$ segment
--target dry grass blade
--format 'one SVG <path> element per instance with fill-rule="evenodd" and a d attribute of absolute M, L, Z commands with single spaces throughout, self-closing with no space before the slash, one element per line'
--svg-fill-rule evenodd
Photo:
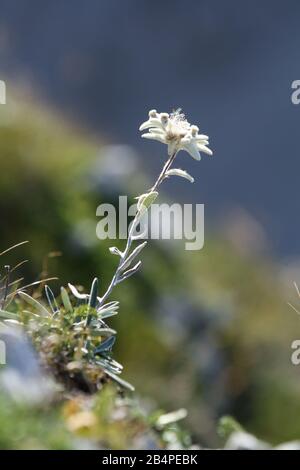
<path fill-rule="evenodd" d="M 298 297 L 300 297 L 300 292 L 297 284 L 294 280 L 294 283 L 293 283 L 297 293 Z"/>
<path fill-rule="evenodd" d="M 29 243 L 29 241 L 24 241 L 22 242 L 21 242 L 12 246 L 0 253 L 0 257 L 1 256 L 5 254 L 18 247 L 27 243 Z"/>
<path fill-rule="evenodd" d="M 289 302 L 287 302 L 287 306 L 288 304 L 290 308 L 291 307 L 298 315 L 300 315 L 300 311 L 292 304 Z"/>
<path fill-rule="evenodd" d="M 12 268 L 11 267 L 11 272 L 10 270 L 11 274 L 13 272 L 28 262 L 30 260 L 24 260 L 20 262 Z"/>
<path fill-rule="evenodd" d="M 11 287 L 23 281 L 25 279 L 23 277 L 16 279 L 16 280 L 9 283 L 8 286 L 9 287 Z M 5 286 L 1 286 L 3 287 L 0 287 L 0 290 L 4 290 L 5 288 Z"/>
<path fill-rule="evenodd" d="M 1 302 L 1 310 L 4 309 L 5 304 L 9 293 L 9 289 L 10 273 L 10 268 L 9 266 L 5 266 L 6 272 L 7 272 L 6 277 L 4 288 L 4 293 L 3 298 Z"/>
<path fill-rule="evenodd" d="M 13 296 L 21 292 L 25 289 L 32 287 L 36 285 L 39 285 L 45 282 L 56 280 L 58 280 L 58 278 L 56 277 L 52 277 L 50 278 L 44 279 L 37 281 L 34 282 L 27 285 L 21 287 L 15 291 L 9 294 L 7 297 Z"/>

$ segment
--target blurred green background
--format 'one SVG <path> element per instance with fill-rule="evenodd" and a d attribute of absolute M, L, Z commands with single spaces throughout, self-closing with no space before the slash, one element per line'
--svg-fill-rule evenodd
<path fill-rule="evenodd" d="M 125 367 L 124 378 L 134 384 L 141 399 L 169 411 L 182 407 L 188 410 L 186 425 L 195 440 L 209 446 L 219 445 L 216 429 L 218 419 L 225 414 L 231 414 L 249 431 L 273 443 L 300 438 L 300 385 L 299 368 L 291 364 L 291 342 L 300 337 L 299 317 L 286 305 L 294 296 L 292 281 L 286 282 L 280 266 L 268 256 L 256 251 L 243 252 L 222 230 L 206 233 L 205 247 L 200 251 L 185 251 L 182 242 L 151 241 L 143 254 L 143 269 L 139 274 L 117 287 L 112 298 L 121 302 L 120 314 L 109 323 L 118 331 L 115 356 Z M 98 241 L 95 232 L 97 223 L 96 208 L 102 202 L 116 203 L 119 194 L 128 194 L 131 199 L 148 187 L 148 177 L 140 171 L 139 157 L 128 146 L 114 146 L 65 121 L 54 111 L 16 92 L 0 110 L 0 251 L 24 239 L 31 242 L 6 255 L 5 263 L 13 263 L 25 258 L 30 261 L 20 270 L 28 282 L 47 276 L 58 276 L 60 280 L 50 283 L 58 295 L 60 285 L 81 284 L 87 289 L 95 275 L 100 277 L 100 289 L 103 293 L 118 260 L 108 252 L 111 241 Z M 194 162 L 187 160 L 186 167 L 191 173 Z M 156 158 L 157 172 L 163 162 Z M 162 192 L 161 201 L 169 200 Z M 124 241 L 116 243 L 121 247 Z"/>

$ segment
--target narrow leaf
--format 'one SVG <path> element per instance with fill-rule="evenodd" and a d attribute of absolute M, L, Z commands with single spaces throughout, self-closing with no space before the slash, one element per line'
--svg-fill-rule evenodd
<path fill-rule="evenodd" d="M 39 302 L 31 296 L 28 294 L 24 292 L 19 292 L 18 295 L 26 302 L 37 309 L 37 310 L 45 316 L 49 316 L 49 313 L 47 309 Z"/>
<path fill-rule="evenodd" d="M 115 342 L 116 338 L 115 336 L 111 336 L 105 340 L 94 350 L 94 354 L 98 354 L 111 350 Z"/>
<path fill-rule="evenodd" d="M 110 328 L 101 328 L 97 330 L 91 330 L 89 334 L 94 337 L 99 337 L 111 335 L 116 335 L 117 332 L 114 330 Z"/>
<path fill-rule="evenodd" d="M 138 199 L 137 208 L 139 212 L 144 213 L 150 207 L 157 197 L 158 196 L 158 192 L 156 191 L 151 191 L 153 192 L 143 194 L 135 199 Z"/>
<path fill-rule="evenodd" d="M 61 296 L 64 307 L 67 312 L 72 312 L 73 310 L 73 309 L 68 292 L 67 291 L 64 287 L 61 287 Z"/>
<path fill-rule="evenodd" d="M 101 314 L 101 320 L 114 316 L 118 314 L 118 311 L 116 310 L 114 311 L 109 311 L 102 313 Z"/>
<path fill-rule="evenodd" d="M 101 319 L 116 314 L 119 308 L 119 303 L 120 302 L 115 301 L 105 304 L 97 310 L 98 315 L 99 314 Z"/>
<path fill-rule="evenodd" d="M 140 260 L 134 267 L 124 272 L 117 280 L 117 284 L 123 281 L 131 276 L 137 272 L 140 268 L 142 264 Z"/>
<path fill-rule="evenodd" d="M 122 270 L 127 269 L 125 268 L 129 267 L 132 262 L 140 253 L 147 244 L 147 241 L 144 241 L 144 242 L 137 246 L 128 257 L 124 262 L 121 267 Z"/>
<path fill-rule="evenodd" d="M 133 392 L 135 390 L 134 386 L 129 383 L 126 381 L 122 379 L 112 372 L 105 370 L 105 373 L 110 376 L 113 380 L 123 387 Z"/>
<path fill-rule="evenodd" d="M 90 294 L 89 303 L 89 307 L 94 308 L 96 308 L 97 302 L 98 287 L 99 283 L 97 278 L 95 278 L 92 283 Z"/>
<path fill-rule="evenodd" d="M 53 313 L 54 314 L 58 312 L 59 312 L 59 308 L 56 302 L 56 301 L 55 297 L 52 291 L 48 285 L 45 286 L 45 291 L 47 299 L 49 303 L 51 309 Z"/>
<path fill-rule="evenodd" d="M 18 320 L 12 319 L 6 319 L 2 321 L 6 324 L 13 325 L 20 325 L 20 322 Z"/>
<path fill-rule="evenodd" d="M 172 424 L 186 418 L 187 416 L 187 410 L 183 408 L 182 408 L 175 411 L 168 413 L 160 415 L 156 422 L 156 425 L 161 429 L 170 424 Z"/>
<path fill-rule="evenodd" d="M 55 280 L 59 279 L 56 277 L 52 277 L 50 278 L 44 279 L 30 283 L 30 284 L 23 286 L 7 295 L 7 298 L 12 297 L 13 297 L 20 292 L 21 292 L 28 288 L 38 285 L 42 284 L 49 281 Z"/>
<path fill-rule="evenodd" d="M 108 309 L 114 308 L 118 308 L 119 306 L 119 302 L 117 301 L 112 301 L 110 302 L 109 302 L 103 305 L 99 308 L 97 309 L 98 313 L 102 312 Z"/>
<path fill-rule="evenodd" d="M 111 253 L 118 256 L 122 257 L 123 255 L 123 253 L 116 247 L 110 247 L 109 249 L 110 253 Z"/>
<path fill-rule="evenodd" d="M 184 170 L 180 169 L 171 169 L 166 172 L 166 177 L 173 176 L 177 176 L 182 177 L 188 180 L 192 183 L 194 182 L 194 178 L 188 173 Z"/>
<path fill-rule="evenodd" d="M 89 299 L 87 298 L 90 297 L 86 294 L 82 294 L 77 290 L 75 286 L 70 283 L 68 283 L 68 286 L 73 295 L 78 299 L 83 300 Z"/>
<path fill-rule="evenodd" d="M 0 310 L 0 318 L 5 319 L 18 320 L 18 318 L 19 318 L 17 314 L 9 312 L 4 310 Z"/>
<path fill-rule="evenodd" d="M 114 373 L 119 374 L 121 373 L 123 368 L 119 364 L 112 360 L 107 359 L 102 356 L 101 357 L 99 360 L 98 358 L 94 361 L 98 364 L 96 365 L 100 365 L 106 372 L 109 371 Z"/>

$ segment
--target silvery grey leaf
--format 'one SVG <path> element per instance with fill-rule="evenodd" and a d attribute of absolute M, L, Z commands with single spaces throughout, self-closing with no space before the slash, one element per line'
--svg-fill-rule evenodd
<path fill-rule="evenodd" d="M 116 331 L 110 328 L 102 328 L 95 330 L 91 330 L 90 333 L 91 336 L 95 337 L 100 336 L 98 337 L 112 335 L 116 335 L 117 333 Z"/>
<path fill-rule="evenodd" d="M 177 176 L 182 177 L 188 180 L 192 183 L 194 182 L 194 178 L 188 173 L 184 170 L 180 169 L 171 169 L 166 172 L 166 177 L 173 176 Z"/>
<path fill-rule="evenodd" d="M 110 247 L 109 249 L 110 253 L 111 253 L 118 256 L 122 257 L 123 255 L 123 253 L 116 247 Z"/>
<path fill-rule="evenodd" d="M 18 315 L 14 313 L 9 312 L 4 310 L 0 310 L 0 317 L 1 319 L 5 319 L 18 320 Z"/>
<path fill-rule="evenodd" d="M 140 253 L 147 244 L 147 241 L 144 241 L 144 242 L 137 246 L 128 257 L 124 262 L 121 267 L 122 270 L 127 269 L 125 268 L 129 267 L 132 262 Z"/>
<path fill-rule="evenodd" d="M 143 195 L 137 197 L 138 201 L 137 205 L 137 209 L 140 213 L 144 213 L 150 207 L 157 197 L 158 196 L 158 192 L 157 191 L 153 191 L 148 193 L 142 194 Z"/>
<path fill-rule="evenodd" d="M 134 267 L 128 270 L 122 275 L 118 278 L 117 282 L 116 282 L 117 284 L 123 281 L 131 276 L 137 272 L 140 268 L 142 264 L 140 260 Z"/>
<path fill-rule="evenodd" d="M 77 298 L 81 300 L 86 300 L 90 297 L 89 296 L 88 294 L 82 294 L 77 290 L 75 286 L 70 283 L 68 283 L 68 286 L 73 295 Z"/>
<path fill-rule="evenodd" d="M 61 296 L 64 307 L 68 313 L 73 311 L 73 308 L 70 300 L 69 295 L 67 291 L 64 287 L 61 287 Z"/>
<path fill-rule="evenodd" d="M 55 297 L 52 291 L 48 285 L 45 286 L 45 291 L 47 299 L 49 303 L 51 309 L 53 313 L 54 314 L 60 311 L 56 301 Z"/>
<path fill-rule="evenodd" d="M 95 347 L 94 353 L 95 355 L 98 354 L 108 351 L 110 351 L 113 346 L 115 342 L 116 338 L 115 336 L 111 336 L 104 341 L 96 348 Z"/>
<path fill-rule="evenodd" d="M 109 371 L 106 370 L 105 372 L 116 382 L 123 387 L 133 392 L 135 390 L 134 386 L 133 386 L 129 383 L 119 377 L 113 373 Z"/>
<path fill-rule="evenodd" d="M 96 277 L 93 281 L 91 288 L 89 300 L 89 306 L 93 308 L 96 308 L 97 302 L 98 287 L 99 283 L 97 278 Z"/>
<path fill-rule="evenodd" d="M 117 314 L 119 307 L 119 302 L 115 301 L 113 301 L 106 304 L 105 304 L 97 310 L 97 312 L 100 316 L 101 319 L 106 318 L 113 315 Z"/>
<path fill-rule="evenodd" d="M 18 295 L 25 301 L 29 304 L 36 308 L 37 310 L 45 316 L 49 316 L 49 312 L 48 311 L 43 305 L 31 296 L 28 294 L 24 292 L 19 292 Z"/>
<path fill-rule="evenodd" d="M 118 311 L 116 310 L 114 311 L 108 311 L 102 314 L 101 312 L 101 319 L 105 319 L 116 315 L 118 314 Z"/>

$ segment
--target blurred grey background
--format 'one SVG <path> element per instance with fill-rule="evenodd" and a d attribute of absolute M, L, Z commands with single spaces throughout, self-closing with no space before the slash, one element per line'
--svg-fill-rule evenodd
<path fill-rule="evenodd" d="M 282 1 L 194 0 L 167 0 L 163 2 L 142 0 L 94 0 L 80 1 L 0 0 L 0 74 L 17 84 L 21 76 L 29 87 L 75 121 L 112 142 L 130 144 L 144 156 L 143 165 L 155 173 L 160 166 L 161 146 L 141 141 L 136 130 L 150 107 L 165 111 L 181 106 L 192 123 L 199 123 L 202 132 L 210 134 L 215 157 L 211 159 L 204 157 L 199 166 L 185 155 L 179 157 L 180 165 L 190 170 L 200 181 L 194 185 L 183 185 L 178 181 L 168 183 L 166 188 L 182 202 L 205 202 L 207 221 L 225 219 L 233 207 L 259 223 L 267 236 L 267 250 L 281 257 L 290 257 L 300 254 L 298 222 L 299 199 L 298 176 L 300 170 L 299 139 L 300 106 L 293 105 L 290 98 L 292 81 L 300 78 L 299 61 L 299 25 L 300 3 L 295 0 Z"/>

